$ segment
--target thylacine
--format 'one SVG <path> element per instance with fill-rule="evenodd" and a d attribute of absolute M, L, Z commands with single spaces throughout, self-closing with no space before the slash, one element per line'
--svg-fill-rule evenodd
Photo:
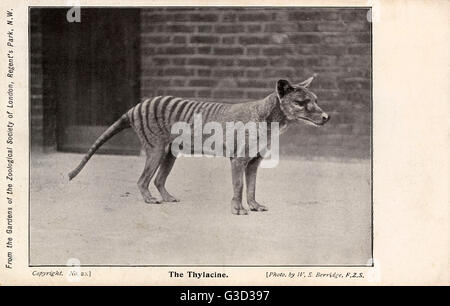
<path fill-rule="evenodd" d="M 235 104 L 204 102 L 166 96 L 150 99 L 138 104 L 131 109 L 105 131 L 90 148 L 81 162 L 68 176 L 71 181 L 82 169 L 90 158 L 103 143 L 122 130 L 131 127 L 135 130 L 145 149 L 147 157 L 144 170 L 138 181 L 138 187 L 146 203 L 161 203 L 161 201 L 151 195 L 148 188 L 151 179 L 159 168 L 154 183 L 165 202 L 174 202 L 179 201 L 167 192 L 165 185 L 166 179 L 174 164 L 176 157 L 170 150 L 171 143 L 177 135 L 171 134 L 171 126 L 177 122 L 186 122 L 192 125 L 194 114 L 201 114 L 203 122 L 218 122 L 222 124 L 229 122 L 268 122 L 279 122 L 280 126 L 286 127 L 292 122 L 304 120 L 318 126 L 327 122 L 330 118 L 317 104 L 317 96 L 308 89 L 313 77 L 293 86 L 286 80 L 278 80 L 275 91 L 263 99 L 255 101 Z M 242 194 L 245 176 L 247 192 L 247 202 L 251 211 L 266 211 L 266 207 L 256 202 L 255 193 L 256 173 L 262 158 L 259 154 L 257 156 L 231 157 L 233 196 L 231 203 L 231 210 L 233 214 L 243 215 L 248 213 L 242 204 Z"/>

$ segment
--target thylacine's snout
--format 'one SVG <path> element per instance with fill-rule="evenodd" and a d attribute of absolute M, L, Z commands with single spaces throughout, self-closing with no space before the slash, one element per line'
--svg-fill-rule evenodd
<path fill-rule="evenodd" d="M 322 124 L 324 124 L 330 120 L 330 117 L 327 113 L 323 112 L 322 115 Z"/>

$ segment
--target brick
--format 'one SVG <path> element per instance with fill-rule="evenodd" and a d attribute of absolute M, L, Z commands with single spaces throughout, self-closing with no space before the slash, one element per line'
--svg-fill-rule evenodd
<path fill-rule="evenodd" d="M 328 10 L 330 11 L 321 11 L 320 14 L 320 20 L 323 21 L 334 21 L 339 20 L 340 16 L 340 14 L 333 9 Z"/>
<path fill-rule="evenodd" d="M 348 54 L 360 54 L 367 55 L 371 53 L 371 50 L 369 45 L 365 44 L 363 45 L 353 45 L 348 47 Z"/>
<path fill-rule="evenodd" d="M 260 59 L 242 59 L 238 60 L 239 66 L 256 67 L 265 67 L 267 64 L 268 60 L 263 58 L 258 58 Z"/>
<path fill-rule="evenodd" d="M 306 44 L 298 44 L 300 45 L 295 45 L 295 50 L 297 54 L 302 55 L 318 54 L 319 52 L 319 47 L 318 45 Z"/>
<path fill-rule="evenodd" d="M 336 65 L 341 66 L 362 67 L 370 67 L 371 62 L 370 57 L 369 55 L 344 55 L 339 58 L 336 64 Z"/>
<path fill-rule="evenodd" d="M 244 49 L 240 47 L 215 47 L 217 48 L 213 48 L 213 54 L 218 55 L 241 55 L 244 53 Z"/>
<path fill-rule="evenodd" d="M 323 77 L 316 80 L 314 86 L 315 88 L 328 89 L 337 89 L 337 87 L 336 80 L 332 78 L 325 78 Z"/>
<path fill-rule="evenodd" d="M 228 69 L 226 70 L 214 70 L 213 72 L 213 76 L 216 77 L 224 78 L 225 77 L 234 77 L 232 78 L 240 77 L 244 76 L 244 70 L 240 69 L 236 70 L 237 69 Z"/>
<path fill-rule="evenodd" d="M 323 58 L 318 57 L 314 56 L 309 57 L 305 58 L 305 65 L 308 66 L 317 66 L 322 64 Z"/>
<path fill-rule="evenodd" d="M 261 25 L 257 25 L 249 24 L 251 25 L 247 25 L 246 28 L 248 33 L 255 33 L 260 32 L 262 31 L 262 27 Z"/>
<path fill-rule="evenodd" d="M 304 56 L 300 58 L 297 58 L 290 60 L 290 64 L 295 67 L 304 67 L 317 66 L 321 65 L 321 60 L 319 56 L 315 56 L 307 55 L 309 56 Z"/>
<path fill-rule="evenodd" d="M 203 46 L 205 47 L 200 47 L 197 49 L 199 54 L 211 54 L 212 48 L 208 46 Z"/>
<path fill-rule="evenodd" d="M 370 32 L 371 30 L 371 23 L 366 20 L 359 22 L 345 22 L 347 30 L 353 32 Z"/>
<path fill-rule="evenodd" d="M 152 88 L 165 87 L 170 86 L 170 81 L 169 79 L 155 78 L 146 78 L 141 80 L 141 86 L 145 88 Z"/>
<path fill-rule="evenodd" d="M 161 33 L 165 31 L 164 24 L 153 23 L 149 23 L 143 22 L 141 25 L 141 29 L 143 33 L 150 33 L 152 32 Z"/>
<path fill-rule="evenodd" d="M 369 33 L 360 33 L 356 35 L 357 39 L 357 42 L 360 43 L 370 43 L 371 41 L 371 34 Z"/>
<path fill-rule="evenodd" d="M 266 88 L 266 82 L 257 80 L 238 80 L 238 82 L 237 82 L 239 87 L 250 88 Z"/>
<path fill-rule="evenodd" d="M 237 15 L 234 13 L 227 13 L 222 16 L 222 21 L 225 22 L 235 22 L 237 19 Z"/>
<path fill-rule="evenodd" d="M 176 66 L 179 65 L 184 66 L 186 63 L 186 59 L 184 58 L 172 58 L 171 60 L 172 64 Z"/>
<path fill-rule="evenodd" d="M 217 90 L 213 92 L 212 98 L 223 99 L 229 99 L 240 98 L 244 97 L 244 91 L 240 90 Z"/>
<path fill-rule="evenodd" d="M 290 48 L 284 47 L 271 47 L 267 48 L 264 48 L 262 52 L 263 54 L 264 55 L 269 56 L 273 56 L 288 55 L 293 54 L 293 52 Z"/>
<path fill-rule="evenodd" d="M 368 22 L 367 17 L 367 15 L 368 9 L 352 9 L 354 10 L 350 10 L 342 12 L 341 11 L 340 18 L 341 20 L 349 22 L 361 21 Z"/>
<path fill-rule="evenodd" d="M 248 70 L 245 72 L 245 76 L 249 78 L 257 78 L 261 76 L 261 71 L 259 70 Z"/>
<path fill-rule="evenodd" d="M 198 76 L 207 77 L 211 75 L 211 70 L 209 69 L 199 69 L 198 68 L 197 73 Z"/>
<path fill-rule="evenodd" d="M 341 59 L 337 57 L 339 56 L 331 55 L 323 55 L 325 56 L 320 56 L 319 59 L 320 63 L 317 65 L 324 66 L 335 66 L 339 59 Z"/>
<path fill-rule="evenodd" d="M 370 89 L 370 80 L 359 78 L 353 78 L 351 79 L 339 79 L 338 84 L 339 88 L 344 89 L 350 89 L 354 90 L 363 89 Z"/>
<path fill-rule="evenodd" d="M 208 98 L 212 97 L 212 91 L 210 90 L 198 90 L 196 95 L 196 97 L 201 98 Z"/>
<path fill-rule="evenodd" d="M 345 45 L 323 45 L 319 47 L 319 54 L 326 55 L 342 55 L 347 53 L 348 51 L 347 46 Z"/>
<path fill-rule="evenodd" d="M 271 19 L 271 16 L 267 14 L 263 13 L 245 13 L 247 14 L 243 14 L 239 15 L 238 20 L 241 22 L 260 22 L 267 21 Z"/>
<path fill-rule="evenodd" d="M 248 55 L 255 56 L 260 55 L 260 48 L 256 47 L 257 48 L 246 48 L 246 52 L 244 52 Z"/>
<path fill-rule="evenodd" d="M 295 62 L 290 59 L 286 57 L 273 57 L 269 59 L 270 65 L 271 66 L 280 67 L 284 66 L 288 66 L 295 63 Z"/>
<path fill-rule="evenodd" d="M 218 63 L 220 67 L 221 66 L 232 66 L 236 63 L 234 63 L 234 59 L 229 59 L 230 58 L 226 59 L 220 59 Z"/>
<path fill-rule="evenodd" d="M 176 87 L 184 87 L 186 82 L 185 79 L 171 79 L 171 86 Z"/>
<path fill-rule="evenodd" d="M 194 65 L 209 66 L 213 66 L 217 65 L 218 61 L 216 58 L 192 58 L 187 61 L 188 65 Z"/>
<path fill-rule="evenodd" d="M 164 70 L 160 68 L 157 68 L 149 66 L 144 66 L 142 70 L 143 70 L 144 77 L 145 76 L 163 76 L 164 74 Z"/>
<path fill-rule="evenodd" d="M 247 91 L 246 94 L 246 98 L 249 99 L 261 99 L 265 97 L 270 93 L 270 89 L 268 88 L 267 90 L 263 90 L 255 91 L 257 90 Z"/>
<path fill-rule="evenodd" d="M 322 32 L 346 32 L 350 29 L 349 28 L 345 22 L 339 21 L 338 22 L 334 22 L 322 23 L 318 24 L 318 30 Z"/>
<path fill-rule="evenodd" d="M 270 24 L 265 24 L 264 27 L 264 32 L 272 33 L 276 32 L 275 33 L 281 32 L 282 33 L 287 32 L 291 32 L 296 30 L 296 28 L 295 24 L 291 23 L 287 24 L 283 23 L 272 23 Z"/>
<path fill-rule="evenodd" d="M 282 79 L 280 78 L 294 79 L 292 78 L 293 74 L 293 69 L 287 68 L 273 68 L 271 69 L 264 69 L 262 72 L 262 77 L 267 78 L 277 78 Z"/>
<path fill-rule="evenodd" d="M 190 17 L 190 21 L 193 22 L 214 22 L 218 21 L 218 15 L 216 14 L 191 14 Z"/>
<path fill-rule="evenodd" d="M 236 40 L 236 37 L 229 36 L 226 36 L 222 37 L 222 43 L 225 44 L 234 44 Z"/>
<path fill-rule="evenodd" d="M 195 53 L 195 49 L 194 47 L 178 46 L 169 46 L 165 47 L 160 47 L 157 49 L 157 53 L 161 54 L 176 55 L 189 54 L 193 54 Z"/>
<path fill-rule="evenodd" d="M 265 25 L 265 32 L 276 32 L 280 33 L 291 32 L 297 33 L 295 32 L 317 32 L 318 30 L 318 23 L 306 21 L 305 22 L 289 23 L 283 23 L 269 24 Z"/>
<path fill-rule="evenodd" d="M 197 31 L 200 33 L 212 33 L 213 27 L 210 25 L 200 25 L 197 27 Z"/>
<path fill-rule="evenodd" d="M 369 33 L 350 33 L 340 34 L 334 33 L 332 34 L 328 34 L 324 35 L 323 42 L 329 44 L 335 44 L 354 43 L 369 43 L 371 38 Z"/>
<path fill-rule="evenodd" d="M 198 87 L 212 87 L 216 85 L 217 83 L 217 81 L 213 79 L 194 79 L 189 81 L 189 86 Z"/>
<path fill-rule="evenodd" d="M 185 44 L 187 40 L 186 37 L 187 36 L 173 36 L 173 43 L 176 44 Z"/>
<path fill-rule="evenodd" d="M 194 98 L 195 96 L 195 90 L 187 89 L 170 89 L 172 88 L 165 90 L 163 95 L 171 95 L 173 96 L 187 98 Z M 158 95 L 162 95 L 163 94 L 158 93 Z"/>
<path fill-rule="evenodd" d="M 189 69 L 177 67 L 173 68 L 168 68 L 164 69 L 164 75 L 171 76 L 191 76 L 195 75 L 195 70 L 193 69 Z"/>
<path fill-rule="evenodd" d="M 314 92 L 318 97 L 320 101 L 326 100 L 327 101 L 334 101 L 342 99 L 342 92 L 341 94 L 340 90 L 331 90 L 315 89 Z"/>
<path fill-rule="evenodd" d="M 316 44 L 321 42 L 322 41 L 321 37 L 317 34 L 305 34 L 301 33 L 303 34 L 289 34 L 289 37 L 291 42 L 295 42 L 297 44 Z"/>
<path fill-rule="evenodd" d="M 190 40 L 191 43 L 208 44 L 214 44 L 219 42 L 219 37 L 217 36 L 207 35 L 209 36 L 192 36 Z"/>
<path fill-rule="evenodd" d="M 183 22 L 190 21 L 190 17 L 189 14 L 183 13 L 177 13 L 172 15 L 171 15 L 168 20 L 169 21 Z M 162 14 L 162 16 L 168 16 L 168 14 Z M 173 18 L 170 18 L 171 17 Z"/>
<path fill-rule="evenodd" d="M 309 21 L 314 20 L 312 21 L 317 21 L 321 20 L 320 15 L 320 13 L 312 11 L 293 11 L 288 14 L 288 19 L 294 21 L 300 21 L 298 22 L 305 21 Z"/>
<path fill-rule="evenodd" d="M 356 77 L 370 79 L 371 77 L 371 75 L 369 67 L 350 67 L 351 66 L 348 67 L 338 74 L 338 77 L 343 78 L 354 78 Z"/>
<path fill-rule="evenodd" d="M 190 33 L 194 32 L 195 28 L 194 26 L 188 25 L 183 25 L 179 24 L 181 25 L 165 25 L 164 28 L 166 32 L 179 33 Z"/>
<path fill-rule="evenodd" d="M 246 45 L 259 44 L 269 44 L 271 43 L 271 39 L 270 36 L 240 36 L 238 39 L 239 43 L 242 44 Z"/>
<path fill-rule="evenodd" d="M 217 33 L 241 33 L 245 31 L 245 30 L 244 26 L 239 24 L 239 25 L 234 24 L 232 25 L 219 25 L 215 27 Z"/>

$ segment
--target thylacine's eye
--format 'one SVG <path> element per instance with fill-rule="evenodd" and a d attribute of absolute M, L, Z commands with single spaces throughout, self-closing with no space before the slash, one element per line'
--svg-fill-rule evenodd
<path fill-rule="evenodd" d="M 299 100 L 295 101 L 297 105 L 302 106 L 300 107 L 304 107 L 311 101 L 310 99 L 306 99 L 304 100 Z"/>

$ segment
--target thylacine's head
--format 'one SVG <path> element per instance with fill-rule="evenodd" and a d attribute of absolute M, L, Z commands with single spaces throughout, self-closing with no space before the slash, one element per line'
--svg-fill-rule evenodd
<path fill-rule="evenodd" d="M 291 121 L 300 121 L 302 120 L 315 125 L 320 126 L 326 123 L 331 117 L 323 111 L 317 104 L 317 96 L 311 91 L 308 88 L 314 77 L 312 77 L 296 85 L 292 85 L 286 80 L 280 80 L 277 82 L 276 89 L 277 94 L 280 101 L 280 106 L 287 119 Z"/>

